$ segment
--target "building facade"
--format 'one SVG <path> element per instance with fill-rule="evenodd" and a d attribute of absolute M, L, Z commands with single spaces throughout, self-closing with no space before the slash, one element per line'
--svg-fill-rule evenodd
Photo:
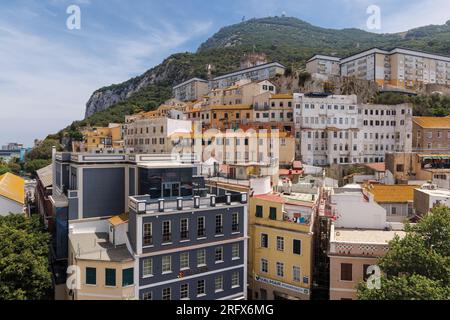
<path fill-rule="evenodd" d="M 201 99 L 204 95 L 208 93 L 208 81 L 198 78 L 193 78 L 186 81 L 174 87 L 173 88 L 173 96 L 174 98 L 183 102 L 194 101 Z"/>
<path fill-rule="evenodd" d="M 417 152 L 442 153 L 450 151 L 450 117 L 413 117 L 413 124 L 412 132 L 413 140 L 413 150 Z"/>
<path fill-rule="evenodd" d="M 320 55 L 315 55 L 309 59 L 306 64 L 306 69 L 310 74 L 333 75 L 340 76 L 340 58 L 332 56 Z"/>
<path fill-rule="evenodd" d="M 135 280 L 139 285 L 137 294 L 140 300 L 234 300 L 246 299 L 247 285 L 247 194 L 224 195 L 226 196 L 195 197 L 190 199 L 164 200 L 153 200 L 146 196 L 130 197 L 130 207 L 129 236 L 136 263 L 135 268 L 140 271 L 135 276 Z"/>
<path fill-rule="evenodd" d="M 402 88 L 416 88 L 428 84 L 450 85 L 450 57 L 413 50 L 400 48 L 395 48 L 390 51 L 382 50 L 378 48 L 374 48 L 343 59 L 340 64 L 341 76 L 348 77 L 355 77 L 359 79 L 370 80 L 376 82 L 379 86 L 390 85 Z"/>

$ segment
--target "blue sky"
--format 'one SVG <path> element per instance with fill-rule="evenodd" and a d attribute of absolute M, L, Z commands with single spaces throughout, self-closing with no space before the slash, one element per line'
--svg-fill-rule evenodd
<path fill-rule="evenodd" d="M 374 4 L 381 8 L 382 29 L 377 32 L 400 32 L 414 27 L 431 24 L 441 24 L 450 19 L 450 2 L 446 0 L 290 0 L 203 1 L 193 0 L 1 0 L 0 8 L 0 144 L 15 141 L 31 146 L 35 138 L 43 139 L 48 133 L 54 133 L 72 122 L 83 118 L 86 103 L 92 92 L 101 87 L 115 83 L 119 83 L 144 72 L 172 53 L 196 50 L 199 45 L 222 27 L 240 22 L 244 16 L 248 18 L 281 15 L 294 16 L 321 27 L 336 28 L 354 27 L 366 29 L 367 7 Z M 77 4 L 81 9 L 81 30 L 70 30 L 66 29 L 67 6 Z"/>

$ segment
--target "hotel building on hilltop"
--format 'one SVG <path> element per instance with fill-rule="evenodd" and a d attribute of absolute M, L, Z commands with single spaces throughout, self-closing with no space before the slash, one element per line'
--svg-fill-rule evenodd
<path fill-rule="evenodd" d="M 315 55 L 309 59 L 306 64 L 306 68 L 308 72 L 312 74 L 333 75 L 340 75 L 340 57 L 321 55 Z"/>
<path fill-rule="evenodd" d="M 184 82 L 173 87 L 173 96 L 174 98 L 183 102 L 196 101 L 208 93 L 208 81 L 201 79 L 197 78 L 193 78 Z"/>
<path fill-rule="evenodd" d="M 422 85 L 431 84 L 450 85 L 450 56 L 422 52 L 422 51 L 400 48 L 397 47 L 389 51 L 375 48 L 341 59 L 340 66 L 340 72 L 342 77 L 355 77 L 359 79 L 370 80 L 376 82 L 379 86 L 390 85 L 402 88 L 415 88 Z"/>

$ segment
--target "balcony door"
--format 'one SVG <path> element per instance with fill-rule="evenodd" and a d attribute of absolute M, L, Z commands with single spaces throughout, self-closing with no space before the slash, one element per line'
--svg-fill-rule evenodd
<path fill-rule="evenodd" d="M 163 197 L 166 198 L 173 198 L 180 197 L 180 183 L 178 182 L 170 182 L 166 183 L 163 183 Z"/>

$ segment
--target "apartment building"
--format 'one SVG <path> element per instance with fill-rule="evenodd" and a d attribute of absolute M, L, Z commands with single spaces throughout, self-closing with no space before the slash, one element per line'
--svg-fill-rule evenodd
<path fill-rule="evenodd" d="M 140 271 L 135 274 L 135 281 L 138 285 L 137 294 L 140 300 L 239 300 L 247 298 L 247 193 L 217 196 L 170 199 L 153 199 L 147 196 L 136 196 L 130 198 L 129 240 L 136 261 L 135 268 Z"/>
<path fill-rule="evenodd" d="M 450 117 L 413 117 L 413 124 L 412 132 L 413 138 L 413 150 L 419 152 L 440 153 L 450 151 Z"/>
<path fill-rule="evenodd" d="M 68 249 L 69 264 L 73 270 L 77 270 L 77 277 L 72 287 L 66 291 L 67 295 L 66 300 L 135 300 L 135 296 L 136 286 L 134 278 L 134 273 L 136 272 L 134 258 L 127 248 L 126 241 L 128 226 L 128 215 L 124 215 L 112 217 L 108 220 L 99 221 L 93 230 L 93 225 L 87 225 L 81 228 L 74 228 L 69 232 Z"/>
<path fill-rule="evenodd" d="M 324 166 L 333 163 L 345 163 L 354 162 L 353 158 L 357 158 L 358 150 L 354 151 L 353 147 L 355 143 L 359 138 L 359 126 L 358 122 L 360 113 L 360 109 L 357 103 L 357 97 L 354 95 L 349 96 L 320 94 L 294 94 L 294 103 L 295 107 L 294 116 L 295 131 L 297 143 L 296 148 L 297 159 L 301 159 L 304 164 L 313 165 L 320 165 Z"/>
<path fill-rule="evenodd" d="M 360 185 L 348 185 L 344 187 L 331 189 L 327 202 L 327 207 L 334 221 L 331 227 L 328 255 L 330 260 L 330 300 L 356 300 L 357 285 L 369 277 L 367 271 L 369 267 L 377 264 L 377 259 L 385 254 L 389 248 L 388 244 L 396 235 L 404 236 L 402 224 L 388 223 L 386 219 L 386 210 L 376 202 L 373 195 L 365 192 Z"/>
<path fill-rule="evenodd" d="M 49 197 L 52 195 L 53 170 L 52 163 L 50 165 L 41 169 L 36 171 L 36 186 L 34 194 L 37 211 L 45 225 L 48 230 L 53 230 L 54 226 L 52 218 L 53 214 L 52 209 L 52 205 Z"/>
<path fill-rule="evenodd" d="M 208 81 L 198 78 L 192 78 L 178 85 L 173 87 L 173 97 L 178 100 L 183 102 L 196 101 L 208 93 Z"/>
<path fill-rule="evenodd" d="M 311 296 L 312 280 L 313 240 L 314 233 L 313 229 L 318 198 L 318 189 L 309 193 L 290 193 L 289 195 L 272 193 L 253 196 L 250 200 L 249 219 L 250 223 L 249 285 L 249 295 L 252 300 L 309 300 Z"/>
<path fill-rule="evenodd" d="M 253 118 L 255 122 L 276 126 L 281 125 L 285 131 L 294 133 L 293 94 L 271 94 L 269 95 L 262 95 L 255 97 L 255 102 L 253 106 Z"/>
<path fill-rule="evenodd" d="M 185 120 L 176 120 L 166 117 L 161 117 L 157 118 L 149 118 L 137 119 L 133 121 L 128 121 L 125 125 L 125 132 L 124 136 L 125 146 L 127 150 L 132 150 L 136 153 L 157 154 L 171 153 L 174 146 L 171 136 L 177 133 L 191 133 L 193 130 L 193 125 L 191 121 Z"/>
<path fill-rule="evenodd" d="M 252 81 L 256 81 L 269 80 L 279 75 L 284 75 L 286 67 L 278 62 L 268 63 L 254 66 L 244 69 L 243 69 L 216 77 L 210 82 L 210 89 L 222 89 L 231 86 L 238 81 L 244 79 L 248 79 Z"/>
<path fill-rule="evenodd" d="M 295 107 L 294 116 L 297 144 L 296 149 L 297 155 L 305 164 L 322 166 L 334 164 L 384 162 L 386 152 L 403 151 L 410 151 L 412 142 L 411 132 L 412 124 L 412 106 L 406 104 L 394 106 L 390 105 L 378 105 L 358 104 L 356 95 L 345 96 L 322 94 L 295 94 L 294 103 Z"/>
<path fill-rule="evenodd" d="M 341 60 L 340 69 L 342 76 L 374 81 L 380 86 L 389 85 L 402 88 L 416 88 L 428 84 L 450 85 L 450 57 L 441 55 L 428 53 L 415 50 L 400 48 L 395 48 L 389 51 L 383 50 L 378 48 L 374 48 L 348 57 Z"/>
<path fill-rule="evenodd" d="M 84 140 L 80 142 L 76 141 L 72 142 L 72 150 L 75 152 L 86 152 L 91 153 L 106 152 L 116 150 L 122 150 L 122 152 L 124 148 L 123 135 L 123 125 L 111 123 L 106 127 L 87 128 L 81 132 Z"/>
<path fill-rule="evenodd" d="M 333 75 L 340 76 L 340 58 L 334 56 L 320 55 L 315 55 L 309 59 L 306 63 L 306 69 L 310 74 Z"/>
<path fill-rule="evenodd" d="M 428 214 L 433 208 L 440 205 L 444 205 L 450 208 L 450 190 L 440 188 L 436 185 L 427 183 L 419 187 L 414 190 L 414 207 L 416 216 L 424 216 Z"/>

